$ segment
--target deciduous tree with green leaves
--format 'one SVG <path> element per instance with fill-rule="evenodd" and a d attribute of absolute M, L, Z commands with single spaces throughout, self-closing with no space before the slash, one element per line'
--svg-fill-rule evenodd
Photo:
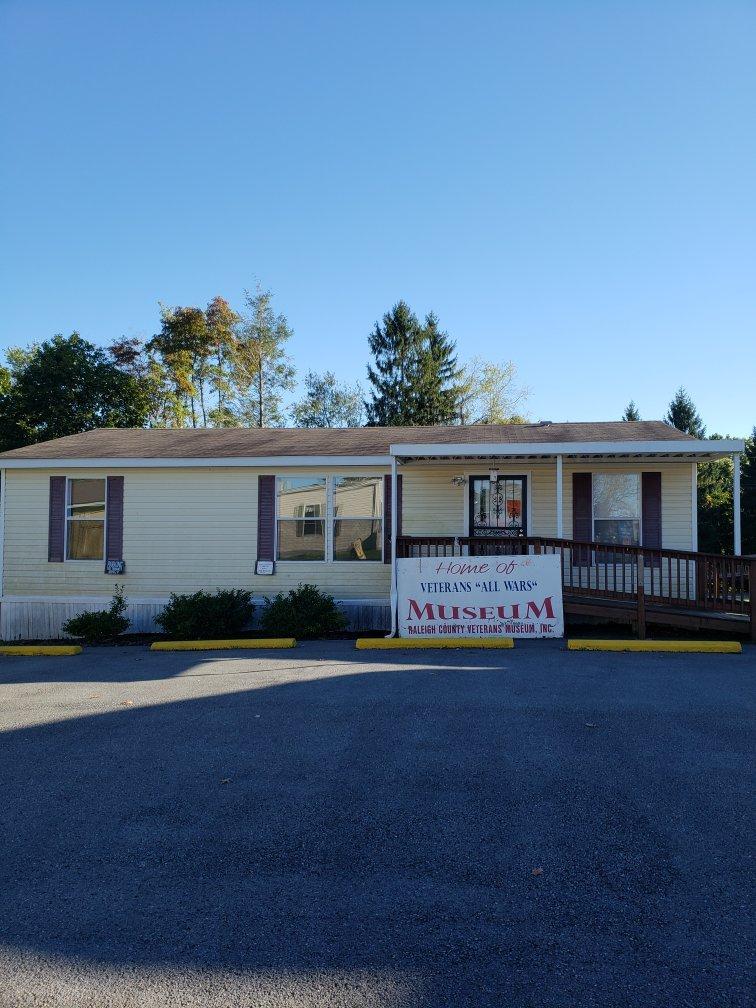
<path fill-rule="evenodd" d="M 528 422 L 522 413 L 522 409 L 530 393 L 529 389 L 518 383 L 516 365 L 511 361 L 503 362 L 489 361 L 476 356 L 462 368 L 457 408 L 458 422 L 462 424 L 503 424 Z"/>
<path fill-rule="evenodd" d="M 67 337 L 58 334 L 50 340 L 23 350 L 13 349 L 7 354 L 9 378 L 5 392 L 0 395 L 0 444 L 4 450 L 74 434 L 100 427 L 143 427 L 150 407 L 148 391 L 138 377 L 122 369 L 105 350 L 92 344 L 75 332 Z"/>
<path fill-rule="evenodd" d="M 258 286 L 253 292 L 245 291 L 245 310 L 237 330 L 237 335 L 230 352 L 230 388 L 231 408 L 242 425 L 253 427 L 272 427 L 284 425 L 283 394 L 295 386 L 295 372 L 285 346 L 293 334 L 284 315 L 275 313 L 272 304 L 272 294 Z"/>
<path fill-rule="evenodd" d="M 364 424 L 365 414 L 362 390 L 358 384 L 353 385 L 339 384 L 334 373 L 328 371 L 322 374 L 311 372 L 305 377 L 305 397 L 293 405 L 291 412 L 293 422 L 297 427 L 314 428 L 358 427 Z"/>

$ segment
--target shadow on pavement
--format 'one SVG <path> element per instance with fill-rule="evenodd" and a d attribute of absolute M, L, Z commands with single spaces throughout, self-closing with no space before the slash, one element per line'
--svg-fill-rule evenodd
<path fill-rule="evenodd" d="M 625 674 L 614 693 L 593 674 L 598 664 L 559 666 L 572 658 L 553 650 L 547 667 L 537 658 L 443 657 L 383 656 L 357 673 L 310 678 L 13 729 L 0 736 L 0 943 L 6 948 L 112 966 L 217 968 L 290 975 L 330 972 L 397 976 L 410 991 L 392 1005 L 550 1005 L 747 1004 L 748 983 L 743 934 L 743 866 L 749 847 L 748 728 L 715 672 L 675 679 L 659 670 L 659 699 L 649 695 L 647 677 L 635 697 Z"/>

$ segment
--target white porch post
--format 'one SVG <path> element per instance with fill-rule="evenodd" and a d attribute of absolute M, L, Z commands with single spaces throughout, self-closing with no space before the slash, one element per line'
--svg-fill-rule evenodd
<path fill-rule="evenodd" d="M 563 455 L 556 455 L 556 532 L 557 538 L 563 538 Z"/>
<path fill-rule="evenodd" d="M 740 453 L 733 453 L 732 457 L 733 465 L 733 507 L 734 529 L 734 554 L 737 556 L 741 555 L 741 506 Z"/>
<path fill-rule="evenodd" d="M 398 598 L 397 575 L 397 530 L 398 526 L 397 503 L 397 461 L 396 456 L 392 456 L 391 463 L 391 589 L 390 597 L 391 611 L 391 629 L 388 637 L 396 637 L 397 629 L 397 612 Z"/>
<path fill-rule="evenodd" d="M 691 540 L 691 547 L 693 552 L 698 552 L 698 508 L 697 487 L 698 465 L 697 461 L 692 463 L 691 484 L 691 511 L 692 517 Z"/>

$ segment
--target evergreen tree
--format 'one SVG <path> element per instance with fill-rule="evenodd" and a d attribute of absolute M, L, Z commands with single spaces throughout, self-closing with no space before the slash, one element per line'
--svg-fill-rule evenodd
<path fill-rule="evenodd" d="M 636 422 L 641 420 L 640 414 L 634 400 L 631 400 L 625 410 L 621 419 L 624 421 L 634 421 Z"/>
<path fill-rule="evenodd" d="M 746 439 L 744 452 L 741 459 L 741 516 L 742 550 L 745 555 L 756 555 L 756 426 L 754 426 L 750 437 Z"/>
<path fill-rule="evenodd" d="M 382 323 L 376 323 L 368 341 L 374 364 L 367 367 L 369 381 L 373 387 L 371 391 L 371 401 L 366 403 L 369 426 L 411 426 L 416 424 L 416 392 L 419 376 L 419 362 L 421 357 L 422 335 L 418 319 L 404 301 L 399 301 L 383 318 Z"/>
<path fill-rule="evenodd" d="M 371 402 L 366 403 L 369 426 L 422 426 L 453 423 L 455 417 L 459 382 L 454 342 L 441 328 L 434 313 L 429 313 L 422 324 L 404 301 L 400 301 L 375 326 L 369 338 L 369 346 L 375 363 L 368 366 L 368 376 L 372 385 Z"/>
<path fill-rule="evenodd" d="M 310 372 L 305 379 L 306 397 L 292 406 L 292 418 L 295 425 L 300 427 L 313 428 L 358 427 L 364 423 L 364 413 L 363 394 L 359 385 L 351 386 L 339 385 L 334 374 L 328 371 L 321 375 Z"/>
<path fill-rule="evenodd" d="M 705 438 L 705 426 L 692 401 L 684 388 L 680 387 L 671 402 L 665 419 L 667 423 L 681 431 L 699 439 Z"/>
<path fill-rule="evenodd" d="M 421 341 L 417 383 L 414 393 L 415 401 L 415 422 L 419 425 L 448 425 L 455 421 L 459 396 L 460 378 L 453 339 L 440 329 L 436 315 L 432 312 L 427 315 L 421 331 Z"/>

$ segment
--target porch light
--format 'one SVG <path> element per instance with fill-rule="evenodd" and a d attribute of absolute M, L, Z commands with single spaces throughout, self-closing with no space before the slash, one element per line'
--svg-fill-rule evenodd
<path fill-rule="evenodd" d="M 467 480 L 466 476 L 462 474 L 457 475 L 453 476 L 451 481 L 453 485 L 458 486 L 462 486 L 466 484 Z"/>
<path fill-rule="evenodd" d="M 489 479 L 492 484 L 496 484 L 499 474 L 497 469 L 491 469 L 489 475 Z"/>

